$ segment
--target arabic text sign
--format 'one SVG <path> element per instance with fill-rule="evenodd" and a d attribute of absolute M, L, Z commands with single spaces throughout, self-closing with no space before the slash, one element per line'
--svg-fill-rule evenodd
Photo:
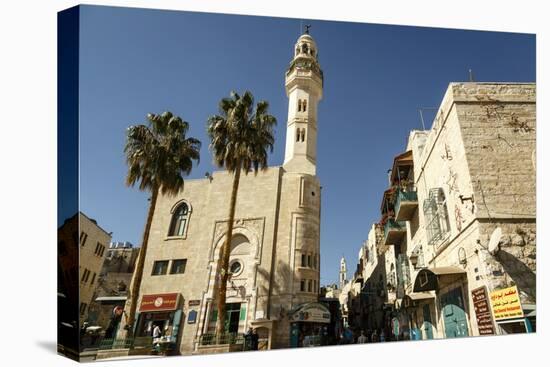
<path fill-rule="evenodd" d="M 472 298 L 478 326 L 479 334 L 482 335 L 491 335 L 495 334 L 492 315 L 490 309 L 485 286 L 474 289 L 472 292 Z"/>
<path fill-rule="evenodd" d="M 500 321 L 513 318 L 520 318 L 524 316 L 523 310 L 521 304 L 517 287 L 513 286 L 508 288 L 494 291 L 490 293 L 491 304 L 495 321 Z"/>

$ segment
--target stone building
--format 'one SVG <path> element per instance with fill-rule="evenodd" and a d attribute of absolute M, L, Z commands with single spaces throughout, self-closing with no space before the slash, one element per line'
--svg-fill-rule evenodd
<path fill-rule="evenodd" d="M 405 152 L 395 157 L 390 176 L 390 188 L 384 193 L 381 211 L 384 235 L 380 245 L 394 248 L 397 280 L 396 302 L 400 331 L 405 338 L 420 339 L 496 334 L 531 331 L 536 328 L 536 217 L 535 178 L 535 85 L 527 83 L 450 83 L 430 131 L 411 131 Z M 519 292 L 520 311 L 515 317 L 499 317 L 490 295 L 504 288 L 507 294 Z"/>
<path fill-rule="evenodd" d="M 99 226 L 96 220 L 89 218 L 84 214 L 80 212 L 79 215 L 79 275 L 80 282 L 79 293 L 79 301 L 80 323 L 86 322 L 91 315 L 93 318 L 97 310 L 90 306 L 96 294 L 99 276 L 106 256 L 106 249 L 111 240 L 111 233 L 109 233 Z"/>
<path fill-rule="evenodd" d="M 323 75 L 318 62 L 316 43 L 308 33 L 299 37 L 293 50 L 294 56 L 285 76 L 285 85 L 289 102 L 284 165 L 269 168 L 265 171 L 241 176 L 238 194 L 229 266 L 231 276 L 227 288 L 227 333 L 242 334 L 251 326 L 256 328 L 266 348 L 279 348 L 300 345 L 302 337 L 316 332 L 330 317 L 325 307 L 318 303 L 320 254 L 320 220 L 321 188 L 316 172 L 317 107 L 323 93 Z M 220 249 L 225 240 L 231 188 L 234 176 L 226 171 L 217 171 L 206 179 L 186 180 L 183 191 L 175 197 L 159 197 L 154 213 L 137 308 L 136 336 L 150 335 L 153 325 L 159 324 L 171 338 L 179 353 L 186 354 L 228 350 L 223 346 L 205 345 L 211 343 L 217 317 L 215 288 L 217 263 Z"/>
<path fill-rule="evenodd" d="M 138 255 L 140 249 L 135 247 L 129 242 L 112 242 L 109 246 L 97 283 L 98 283 L 93 304 L 94 311 L 94 324 L 100 326 L 106 331 L 113 316 L 113 311 L 117 306 L 124 307 L 128 295 L 128 291 Z"/>

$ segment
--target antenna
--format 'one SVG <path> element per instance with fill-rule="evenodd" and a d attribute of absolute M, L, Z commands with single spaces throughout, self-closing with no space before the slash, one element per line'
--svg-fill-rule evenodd
<path fill-rule="evenodd" d="M 425 125 L 423 114 L 423 110 L 438 110 L 438 108 L 434 107 L 422 107 L 418 109 L 420 116 L 422 126 L 423 130 L 426 130 Z"/>

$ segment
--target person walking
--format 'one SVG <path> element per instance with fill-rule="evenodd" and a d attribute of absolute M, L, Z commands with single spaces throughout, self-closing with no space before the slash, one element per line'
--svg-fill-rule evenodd
<path fill-rule="evenodd" d="M 363 330 L 361 330 L 360 335 L 358 338 L 357 343 L 362 344 L 367 342 L 367 337 L 365 335 Z"/>
<path fill-rule="evenodd" d="M 244 345 L 244 349 L 247 351 L 252 350 L 252 339 L 253 331 L 252 327 L 249 327 L 248 331 L 245 333 L 244 338 L 245 342 Z"/>
<path fill-rule="evenodd" d="M 258 350 L 259 339 L 259 335 L 257 334 L 257 330 L 255 329 L 252 330 L 252 335 L 251 339 L 252 343 L 252 350 Z"/>
<path fill-rule="evenodd" d="M 379 341 L 378 336 L 377 330 L 375 329 L 372 334 L 371 339 L 372 342 L 374 343 Z"/>

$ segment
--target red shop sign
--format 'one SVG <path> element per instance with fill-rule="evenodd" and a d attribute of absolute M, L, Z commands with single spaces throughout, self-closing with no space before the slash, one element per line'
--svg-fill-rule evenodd
<path fill-rule="evenodd" d="M 151 311 L 164 311 L 175 310 L 177 307 L 179 293 L 170 293 L 168 294 L 164 294 L 144 295 L 142 298 L 139 310 L 140 312 Z"/>

